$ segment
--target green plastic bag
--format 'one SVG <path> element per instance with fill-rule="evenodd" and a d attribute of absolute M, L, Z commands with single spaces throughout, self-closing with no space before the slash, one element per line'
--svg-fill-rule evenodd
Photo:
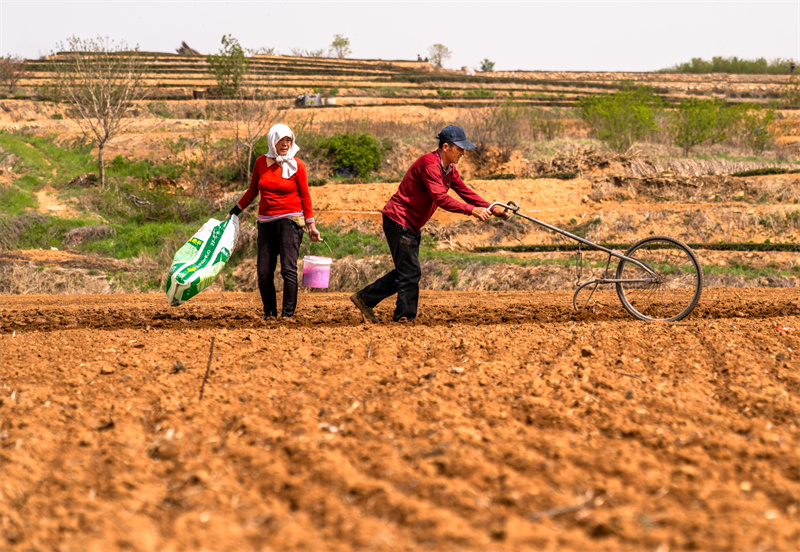
<path fill-rule="evenodd" d="M 199 229 L 187 243 L 176 252 L 169 273 L 165 289 L 170 306 L 178 306 L 211 285 L 229 258 L 239 232 L 239 218 L 232 214 L 229 219 L 222 222 L 212 218 Z"/>

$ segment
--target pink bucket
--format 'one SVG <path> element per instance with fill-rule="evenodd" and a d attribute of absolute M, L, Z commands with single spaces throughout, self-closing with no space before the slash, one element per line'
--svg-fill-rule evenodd
<path fill-rule="evenodd" d="M 307 287 L 318 288 L 327 288 L 329 284 L 330 270 L 332 262 L 332 258 L 313 256 L 303 256 L 303 272 L 302 285 Z"/>

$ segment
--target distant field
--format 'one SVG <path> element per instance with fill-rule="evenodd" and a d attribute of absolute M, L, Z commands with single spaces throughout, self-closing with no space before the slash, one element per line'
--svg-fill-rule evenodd
<path fill-rule="evenodd" d="M 611 93 L 630 83 L 650 86 L 665 99 L 674 101 L 686 97 L 720 97 L 732 102 L 746 101 L 763 102 L 780 97 L 782 85 L 786 83 L 787 75 L 752 74 L 748 75 L 672 73 L 525 71 L 479 72 L 437 70 L 427 62 L 340 59 L 258 55 L 250 58 L 250 72 L 246 78 L 248 83 L 284 98 L 291 98 L 302 92 L 312 92 L 314 88 L 329 96 L 333 87 L 339 103 L 367 95 L 412 104 L 433 104 L 450 105 L 485 102 L 494 98 L 513 96 L 518 101 L 532 104 L 557 106 L 570 105 L 587 95 Z M 166 99 L 185 99 L 216 84 L 205 57 L 159 54 L 142 54 L 147 61 L 147 85 L 153 88 L 151 96 Z M 57 55 L 45 60 L 31 60 L 27 62 L 27 76 L 18 85 L 32 94 L 45 85 L 52 84 L 51 65 L 60 61 Z"/>

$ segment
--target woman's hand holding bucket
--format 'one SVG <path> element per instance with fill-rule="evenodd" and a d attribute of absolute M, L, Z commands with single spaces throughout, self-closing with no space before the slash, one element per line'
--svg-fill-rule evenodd
<path fill-rule="evenodd" d="M 321 235 L 314 222 L 311 222 L 306 224 L 308 231 L 309 235 L 312 242 L 319 242 L 323 241 Z"/>

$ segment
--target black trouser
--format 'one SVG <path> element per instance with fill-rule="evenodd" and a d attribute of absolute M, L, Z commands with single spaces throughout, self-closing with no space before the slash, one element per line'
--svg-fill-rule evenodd
<path fill-rule="evenodd" d="M 419 294 L 419 284 L 421 277 L 421 269 L 419 260 L 420 234 L 391 220 L 383 214 L 383 225 L 384 233 L 388 242 L 395 268 L 385 275 L 363 289 L 359 293 L 364 303 L 370 307 L 374 307 L 382 300 L 396 293 L 397 299 L 393 320 L 397 321 L 405 317 L 409 322 L 415 319 L 417 314 Z"/>
<path fill-rule="evenodd" d="M 277 303 L 274 279 L 278 255 L 281 261 L 281 275 L 283 279 L 283 286 L 282 317 L 287 318 L 293 316 L 297 303 L 298 284 L 297 273 L 297 261 L 304 228 L 299 227 L 289 219 L 280 219 L 275 221 L 264 223 L 258 223 L 258 241 L 257 272 L 259 289 L 263 304 L 265 316 L 277 316 Z"/>

